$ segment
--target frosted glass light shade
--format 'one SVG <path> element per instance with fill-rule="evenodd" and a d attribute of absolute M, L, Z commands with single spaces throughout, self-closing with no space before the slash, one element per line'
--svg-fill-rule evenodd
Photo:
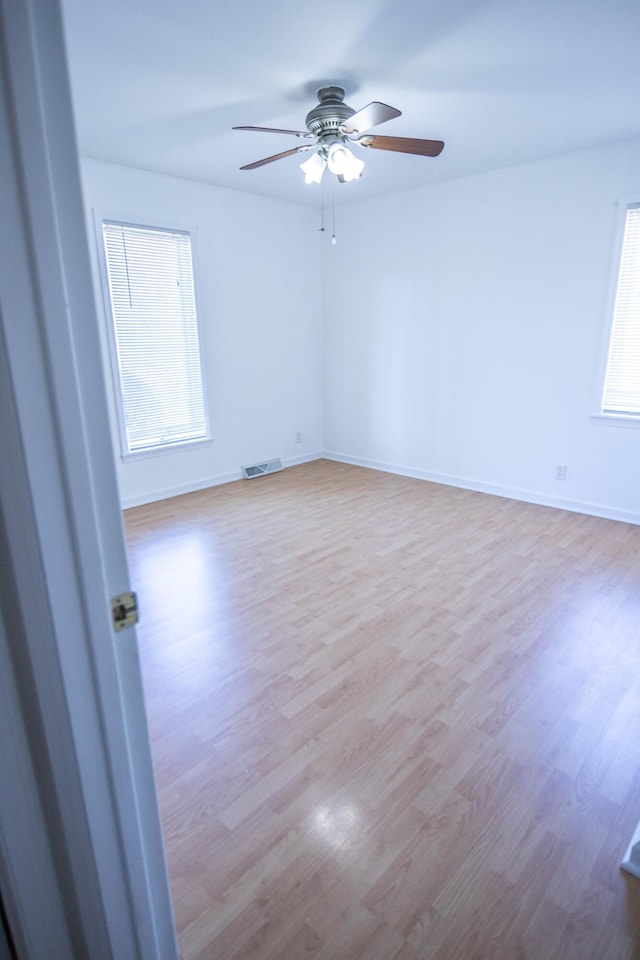
<path fill-rule="evenodd" d="M 333 143 L 328 151 L 327 164 L 330 172 L 341 176 L 345 181 L 349 181 L 357 179 L 361 176 L 365 165 L 364 162 L 354 155 L 350 149 L 343 144 L 339 143 Z"/>
<path fill-rule="evenodd" d="M 305 175 L 305 183 L 320 183 L 322 179 L 323 173 L 326 166 L 326 161 L 317 151 L 299 166 Z"/>

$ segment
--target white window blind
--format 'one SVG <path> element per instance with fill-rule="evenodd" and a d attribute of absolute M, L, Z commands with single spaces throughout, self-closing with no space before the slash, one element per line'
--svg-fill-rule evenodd
<path fill-rule="evenodd" d="M 206 438 L 207 428 L 194 290 L 190 235 L 186 233 L 104 222 L 103 230 L 121 395 L 126 452 L 154 449 Z"/>
<path fill-rule="evenodd" d="M 602 414 L 632 417 L 640 417 L 640 203 L 629 206 L 626 217 L 623 246 L 617 288 L 602 405 Z"/>

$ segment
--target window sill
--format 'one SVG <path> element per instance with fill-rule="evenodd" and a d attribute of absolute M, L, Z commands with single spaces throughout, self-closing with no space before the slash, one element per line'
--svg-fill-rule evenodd
<path fill-rule="evenodd" d="M 146 459 L 160 457 L 170 454 L 182 454 L 193 449 L 212 445 L 214 440 L 213 436 L 201 439 L 186 441 L 179 443 L 169 444 L 152 448 L 146 448 L 135 451 L 120 454 L 121 460 L 126 463 L 135 460 Z"/>
<path fill-rule="evenodd" d="M 603 426 L 625 428 L 640 429 L 640 417 L 635 417 L 619 415 L 601 414 L 595 414 L 590 417 L 592 423 L 599 426 Z"/>

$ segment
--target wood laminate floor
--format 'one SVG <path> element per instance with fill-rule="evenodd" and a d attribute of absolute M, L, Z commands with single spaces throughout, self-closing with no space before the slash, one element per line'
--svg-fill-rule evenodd
<path fill-rule="evenodd" d="M 259 480 L 241 481 L 125 512 L 132 580 L 143 611 L 139 637 L 154 759 L 182 960 L 637 960 L 640 956 L 640 882 L 618 868 L 640 816 L 640 528 L 319 460 Z"/>

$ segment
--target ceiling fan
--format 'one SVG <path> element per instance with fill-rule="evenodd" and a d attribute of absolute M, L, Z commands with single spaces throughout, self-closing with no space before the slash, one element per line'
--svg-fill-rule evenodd
<path fill-rule="evenodd" d="M 357 111 L 344 102 L 345 92 L 343 86 L 331 85 L 319 89 L 317 93 L 319 103 L 306 116 L 306 131 L 250 126 L 239 126 L 232 129 L 286 134 L 313 141 L 243 166 L 240 170 L 251 170 L 283 158 L 302 152 L 315 151 L 301 166 L 307 183 L 320 183 L 325 169 L 336 175 L 340 183 L 358 179 L 362 174 L 364 162 L 350 149 L 351 145 L 368 148 L 432 157 L 439 156 L 444 146 L 443 141 L 411 138 L 382 136 L 368 132 L 372 128 L 401 115 L 400 111 L 386 104 L 374 101 Z"/>

